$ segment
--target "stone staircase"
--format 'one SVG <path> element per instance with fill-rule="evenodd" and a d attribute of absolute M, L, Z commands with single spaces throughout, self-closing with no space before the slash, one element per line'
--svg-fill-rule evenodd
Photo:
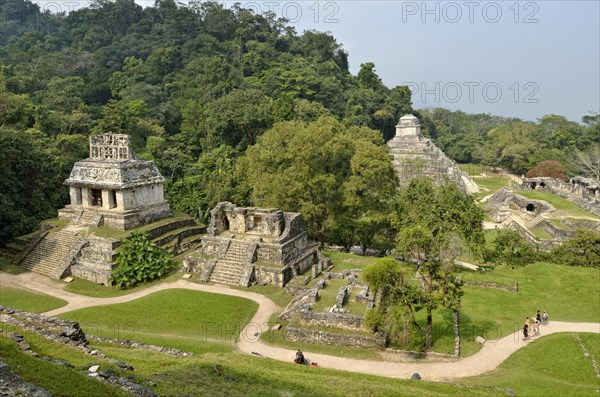
<path fill-rule="evenodd" d="M 212 282 L 231 285 L 239 285 L 243 276 L 247 250 L 247 243 L 238 240 L 232 239 L 223 258 L 218 259 L 211 275 L 210 280 Z"/>
<path fill-rule="evenodd" d="M 540 215 L 537 215 L 532 219 L 526 222 L 525 225 L 528 229 L 531 229 L 536 227 L 546 219 Z"/>
<path fill-rule="evenodd" d="M 56 232 L 52 231 L 45 236 L 23 259 L 19 264 L 20 267 L 33 272 L 42 274 L 46 276 L 54 278 L 58 277 L 57 272 L 67 259 L 71 252 L 81 241 L 80 237 L 73 231 L 69 231 L 64 229 Z"/>
<path fill-rule="evenodd" d="M 83 226 L 90 226 L 97 227 L 99 223 L 99 218 L 98 220 L 99 214 L 95 211 L 86 211 L 84 210 L 79 218 L 78 218 L 76 223 Z"/>

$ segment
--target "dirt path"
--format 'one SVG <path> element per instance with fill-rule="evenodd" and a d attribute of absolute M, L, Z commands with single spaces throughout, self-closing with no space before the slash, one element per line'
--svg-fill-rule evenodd
<path fill-rule="evenodd" d="M 487 341 L 479 352 L 469 357 L 452 362 L 401 363 L 397 362 L 361 360 L 349 358 L 337 357 L 305 351 L 305 356 L 322 367 L 396 378 L 408 378 L 417 371 L 425 380 L 444 381 L 483 374 L 496 368 L 513 353 L 545 335 L 562 332 L 583 332 L 600 333 L 600 323 L 572 323 L 552 321 L 547 326 L 541 326 L 541 335 L 526 342 L 522 342 L 520 332 L 516 331 L 501 339 Z M 229 295 L 251 299 L 259 304 L 258 310 L 248 325 L 242 330 L 237 347 L 239 351 L 248 354 L 257 353 L 265 357 L 288 362 L 292 362 L 295 355 L 295 350 L 271 346 L 259 341 L 260 334 L 269 331 L 269 317 L 280 308 L 268 298 L 256 293 L 234 289 L 220 285 L 202 285 L 183 280 L 158 285 L 123 296 L 111 298 L 95 298 L 82 296 L 64 291 L 64 284 L 33 273 L 26 273 L 15 275 L 0 273 L 0 287 L 16 287 L 29 289 L 63 299 L 69 302 L 66 306 L 44 313 L 50 316 L 82 308 L 127 302 L 145 296 L 154 292 L 174 288 L 178 288 Z"/>

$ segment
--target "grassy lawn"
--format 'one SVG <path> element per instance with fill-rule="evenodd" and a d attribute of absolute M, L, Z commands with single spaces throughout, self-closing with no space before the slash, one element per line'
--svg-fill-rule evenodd
<path fill-rule="evenodd" d="M 537 310 L 547 310 L 551 319 L 564 321 L 583 322 L 600 322 L 600 269 L 580 268 L 543 263 L 539 263 L 516 269 L 498 267 L 490 272 L 478 272 L 465 270 L 461 272 L 463 279 L 493 282 L 514 286 L 514 280 L 518 281 L 519 289 L 517 293 L 493 289 L 465 286 L 461 312 L 461 332 L 464 340 L 465 356 L 478 350 L 476 346 L 470 346 L 477 335 L 482 336 L 488 339 L 495 339 L 509 334 L 520 327 L 526 316 L 534 316 Z M 439 312 L 437 323 L 441 319 L 440 329 L 444 329 L 444 324 L 449 318 L 449 313 Z M 440 333 L 440 339 L 446 339 L 450 329 Z M 446 349 L 441 343 L 435 347 L 436 352 Z"/>
<path fill-rule="evenodd" d="M 320 312 L 324 309 L 328 307 L 332 307 L 336 303 L 336 298 L 340 288 L 348 285 L 348 281 L 344 279 L 331 279 L 326 281 L 326 288 L 320 291 L 319 292 L 319 299 L 313 306 L 313 311 Z"/>
<path fill-rule="evenodd" d="M 495 370 L 487 374 L 461 380 L 461 383 L 473 385 L 493 385 L 505 388 L 513 388 L 516 396 L 597 396 L 600 385 L 592 366 L 591 357 L 585 357 L 573 334 L 566 333 L 549 335 L 530 343 L 527 347 L 516 352 Z M 600 339 L 597 334 L 578 334 L 591 356 L 595 358 L 597 363 L 600 359 Z"/>
<path fill-rule="evenodd" d="M 77 278 L 65 286 L 64 290 L 70 292 L 86 296 L 103 298 L 110 297 L 122 296 L 159 284 L 176 281 L 180 279 L 182 275 L 176 268 L 169 275 L 161 279 L 146 283 L 141 284 L 129 289 L 119 289 L 115 287 L 107 286 L 82 279 Z"/>
<path fill-rule="evenodd" d="M 461 356 L 465 357 L 474 354 L 482 347 L 474 341 L 478 335 L 488 339 L 496 339 L 507 335 L 520 328 L 526 316 L 534 316 L 537 310 L 547 310 L 551 319 L 563 321 L 582 322 L 600 322 L 600 269 L 580 268 L 543 263 L 539 263 L 516 269 L 499 267 L 489 272 L 470 271 L 466 269 L 461 269 L 461 277 L 466 280 L 490 282 L 512 286 L 518 281 L 519 291 L 513 292 L 470 286 L 465 286 L 460 314 L 461 328 Z M 448 309 L 434 311 L 434 351 L 449 354 L 453 353 L 454 348 L 452 316 Z M 421 322 L 425 322 L 425 312 L 417 312 L 417 319 Z"/>
<path fill-rule="evenodd" d="M 22 380 L 33 384 L 46 390 L 53 396 L 63 397 L 120 396 L 124 397 L 130 395 L 118 388 L 91 378 L 84 372 L 78 372 L 85 369 L 83 367 L 72 369 L 35 358 L 23 353 L 14 342 L 0 334 L 0 355 L 5 363 L 10 366 L 11 370 L 22 378 Z M 30 343 L 36 352 L 41 351 L 35 348 L 34 344 Z M 61 349 L 73 349 L 68 346 Z M 31 339 L 42 339 L 35 337 Z M 80 356 L 85 355 L 80 352 Z"/>
<path fill-rule="evenodd" d="M 381 258 L 370 256 L 362 256 L 351 253 L 337 252 L 327 250 L 323 250 L 322 253 L 331 259 L 334 265 L 333 272 L 341 272 L 348 269 L 362 269 L 367 266 L 371 264 Z"/>
<path fill-rule="evenodd" d="M 173 347 L 194 352 L 203 352 L 207 349 L 201 345 L 206 342 L 232 345 L 237 339 L 241 330 L 252 317 L 259 306 L 253 301 L 236 297 L 179 289 L 171 289 L 154 293 L 131 302 L 77 310 L 60 315 L 64 318 L 79 322 L 86 333 L 105 337 L 134 340 L 157 345 Z"/>
<path fill-rule="evenodd" d="M 552 240 L 553 238 L 551 235 L 541 228 L 537 227 L 529 230 L 534 234 L 535 238 L 536 236 L 538 239 L 547 240 Z"/>
<path fill-rule="evenodd" d="M 15 264 L 9 259 L 1 255 L 0 256 L 0 272 L 4 272 L 10 274 L 18 274 L 26 272 L 26 270 L 20 267 Z"/>
<path fill-rule="evenodd" d="M 305 367 L 292 364 L 293 355 L 290 355 L 290 363 L 281 362 L 253 356 L 233 354 L 205 354 L 199 357 L 180 358 L 158 353 L 137 351 L 119 346 L 98 345 L 99 349 L 112 357 L 123 360 L 133 365 L 136 371 L 156 383 L 155 391 L 162 396 L 184 395 L 189 396 L 322 396 L 494 396 L 505 396 L 505 393 L 494 389 L 480 388 L 472 389 L 445 383 L 421 382 L 385 378 L 320 368 Z"/>
<path fill-rule="evenodd" d="M 598 220 L 598 217 L 591 213 L 579 207 L 567 200 L 552 193 L 543 191 L 515 191 L 515 193 L 524 197 L 534 200 L 542 200 L 547 202 L 553 206 L 564 215 L 575 217 L 584 217 Z"/>
<path fill-rule="evenodd" d="M 481 188 L 486 189 L 489 195 L 505 187 L 509 186 L 511 182 L 511 178 L 507 175 L 497 174 L 492 174 L 485 177 L 477 177 L 473 178 L 474 182 Z"/>
<path fill-rule="evenodd" d="M 231 287 L 242 291 L 254 292 L 265 296 L 269 298 L 275 303 L 282 308 L 285 308 L 293 298 L 293 294 L 286 294 L 285 289 L 272 285 L 254 285 L 250 287 L 241 287 L 235 286 Z"/>
<path fill-rule="evenodd" d="M 100 364 L 101 370 L 112 369 L 120 376 L 132 376 L 139 385 L 151 381 L 156 385 L 151 387 L 161 396 L 332 396 L 461 396 L 506 396 L 505 392 L 490 388 L 466 387 L 449 383 L 441 383 L 392 379 L 327 369 L 301 366 L 253 356 L 230 353 L 209 353 L 188 357 L 179 357 L 153 351 L 140 350 L 103 342 L 92 342 L 89 347 L 99 350 L 111 358 L 125 362 L 136 368 L 133 372 L 122 370 L 99 356 L 91 357 L 78 349 L 49 341 L 22 330 L 14 329 L 26 337 L 33 350 L 41 355 L 66 361 L 74 365 L 73 369 L 57 366 L 45 361 L 31 357 L 21 352 L 12 341 L 0 335 L 0 356 L 25 380 L 47 389 L 55 396 L 126 396 L 121 390 L 92 379 L 80 372 L 90 363 Z"/>
<path fill-rule="evenodd" d="M 480 164 L 457 164 L 461 170 L 471 177 L 481 175 L 484 171 L 488 170 L 492 171 L 489 168 Z"/>
<path fill-rule="evenodd" d="M 0 291 L 0 305 L 9 307 L 15 309 L 36 313 L 40 313 L 68 305 L 66 301 L 40 293 L 16 288 L 2 288 Z"/>

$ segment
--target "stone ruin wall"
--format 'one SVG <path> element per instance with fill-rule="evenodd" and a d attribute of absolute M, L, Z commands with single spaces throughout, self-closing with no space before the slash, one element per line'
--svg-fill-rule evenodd
<path fill-rule="evenodd" d="M 514 188 L 517 190 L 535 190 L 548 191 L 558 196 L 566 199 L 578 206 L 600 217 L 600 183 L 587 178 L 575 177 L 566 182 L 559 179 L 546 177 L 540 177 L 538 178 L 526 178 L 522 184 Z"/>
<path fill-rule="evenodd" d="M 84 245 L 76 259 L 75 264 L 70 267 L 70 272 L 72 276 L 95 282 L 101 284 L 108 284 L 112 271 L 117 252 L 116 251 L 121 242 L 120 241 L 93 237 L 87 237 L 87 245 Z"/>

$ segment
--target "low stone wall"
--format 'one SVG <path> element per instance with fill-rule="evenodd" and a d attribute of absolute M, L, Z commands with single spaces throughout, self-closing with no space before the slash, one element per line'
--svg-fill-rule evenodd
<path fill-rule="evenodd" d="M 78 323 L 58 318 L 50 317 L 9 308 L 4 306 L 0 306 L 0 322 L 16 326 L 35 333 L 56 342 L 77 346 L 86 347 L 88 343 L 85 333 L 81 329 Z"/>
<path fill-rule="evenodd" d="M 386 338 L 380 334 L 367 335 L 353 334 L 345 334 L 329 332 L 318 330 L 293 327 L 288 326 L 286 330 L 285 339 L 291 342 L 296 342 L 320 344 L 339 346 L 370 347 L 384 347 L 386 343 Z"/>
<path fill-rule="evenodd" d="M 551 222 L 547 221 L 542 221 L 538 226 L 553 237 L 558 240 L 563 241 L 567 239 L 576 237 L 576 231 L 558 227 Z"/>
<path fill-rule="evenodd" d="M 358 330 L 363 328 L 364 316 L 352 314 L 307 311 L 300 313 L 300 322 L 306 325 L 328 327 L 345 329 Z"/>
<path fill-rule="evenodd" d="M 512 292 L 518 292 L 518 286 L 511 286 L 505 285 L 489 282 L 467 281 L 463 281 L 464 285 L 469 286 L 473 286 L 485 288 L 489 288 L 502 290 Z"/>
<path fill-rule="evenodd" d="M 260 266 L 254 265 L 254 271 L 255 281 L 259 284 L 264 284 L 262 285 L 270 284 L 275 285 L 280 287 L 284 287 L 293 278 L 293 274 L 292 269 L 288 267 L 278 268 L 273 268 L 264 266 Z"/>
<path fill-rule="evenodd" d="M 148 235 L 150 240 L 152 240 L 166 233 L 180 228 L 193 226 L 197 226 L 196 222 L 192 218 L 186 219 L 175 220 L 171 222 L 166 223 L 162 225 L 151 228 L 147 230 Z"/>
<path fill-rule="evenodd" d="M 556 246 L 560 245 L 560 242 L 555 240 L 539 240 L 528 230 L 515 221 L 513 219 L 508 226 L 521 234 L 530 245 L 536 246 L 545 251 L 550 251 Z"/>
<path fill-rule="evenodd" d="M 117 240 L 95 237 L 87 237 L 87 243 L 81 249 L 78 255 L 75 259 L 75 263 L 70 268 L 70 272 L 72 276 L 84 279 L 101 284 L 109 284 L 109 279 L 112 273 L 116 256 L 116 251 L 121 242 Z"/>

